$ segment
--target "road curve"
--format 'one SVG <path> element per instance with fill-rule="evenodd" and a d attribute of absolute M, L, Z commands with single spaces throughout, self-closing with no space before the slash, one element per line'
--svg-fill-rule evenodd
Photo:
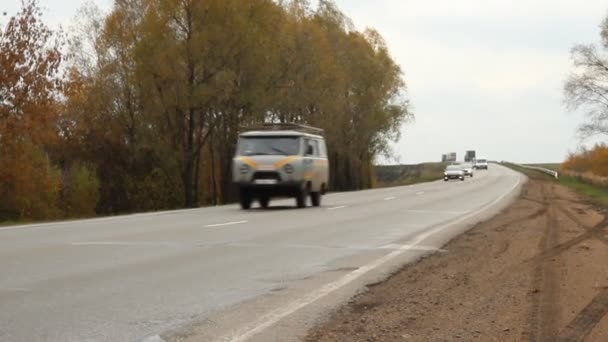
<path fill-rule="evenodd" d="M 465 229 L 504 208 L 518 192 L 524 176 L 492 163 L 489 171 L 477 171 L 474 177 L 465 181 L 435 182 L 403 187 L 334 194 L 324 197 L 322 208 L 292 209 L 292 201 L 276 201 L 272 209 L 243 211 L 232 205 L 219 207 L 47 224 L 0 228 L 0 341 L 123 341 L 220 340 L 224 341 L 277 340 L 300 335 L 321 315 L 350 297 L 366 283 L 379 279 L 395 268 L 438 248 Z"/>

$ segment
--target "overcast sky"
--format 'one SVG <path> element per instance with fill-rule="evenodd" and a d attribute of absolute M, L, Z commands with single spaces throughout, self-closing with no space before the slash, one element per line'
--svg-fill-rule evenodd
<path fill-rule="evenodd" d="M 403 68 L 416 120 L 403 128 L 403 137 L 394 147 L 400 162 L 411 163 L 439 160 L 442 153 L 455 151 L 461 159 L 466 149 L 475 149 L 481 155 L 492 159 L 522 162 L 550 162 L 563 160 L 567 153 L 581 144 L 575 137 L 575 129 L 583 118 L 566 110 L 562 103 L 562 89 L 565 78 L 571 70 L 570 49 L 574 44 L 599 42 L 599 24 L 608 12 L 608 2 L 599 0 L 384 0 L 336 0 L 337 5 L 354 21 L 357 28 L 373 27 L 383 35 L 395 59 Z M 83 1 L 71 0 L 40 0 L 50 23 L 68 25 Z M 15 14 L 20 0 L 9 0 L 0 10 Z M 112 0 L 95 0 L 103 8 L 109 8 Z M 0 23 L 7 21 L 0 17 Z"/>

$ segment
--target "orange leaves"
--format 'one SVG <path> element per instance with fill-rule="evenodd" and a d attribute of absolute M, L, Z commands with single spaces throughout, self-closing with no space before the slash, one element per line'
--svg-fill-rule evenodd
<path fill-rule="evenodd" d="M 53 34 L 40 20 L 40 12 L 36 0 L 28 0 L 23 3 L 23 7 L 16 17 L 12 18 L 7 25 L 5 31 L 0 37 L 0 104 L 0 118 L 3 122 L 0 126 L 0 134 L 8 138 L 3 143 L 10 143 L 11 139 L 28 139 L 38 143 L 46 142 L 52 135 L 52 124 L 57 115 L 56 99 L 60 90 L 59 66 L 61 59 L 59 50 L 60 46 L 52 42 Z"/>
<path fill-rule="evenodd" d="M 41 20 L 41 13 L 36 0 L 24 0 L 22 9 L 16 16 L 10 19 L 0 38 L 0 188 L 2 193 L 0 197 L 0 219 L 7 217 L 21 219 L 33 218 L 38 219 L 52 218 L 58 216 L 57 205 L 60 187 L 60 173 L 52 164 L 46 151 L 49 144 L 57 138 L 56 124 L 59 110 L 58 98 L 61 90 L 61 80 L 59 76 L 59 67 L 61 60 L 60 45 L 54 42 L 52 33 Z"/>
<path fill-rule="evenodd" d="M 608 146 L 604 144 L 597 144 L 591 150 L 584 149 L 576 153 L 570 154 L 566 161 L 562 164 L 562 168 L 566 170 L 577 171 L 575 172 L 583 173 L 590 172 L 598 176 L 608 177 Z"/>

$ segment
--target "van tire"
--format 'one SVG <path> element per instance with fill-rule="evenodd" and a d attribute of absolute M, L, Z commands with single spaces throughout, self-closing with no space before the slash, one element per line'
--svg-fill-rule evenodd
<path fill-rule="evenodd" d="M 321 192 L 311 192 L 310 194 L 312 205 L 312 206 L 317 207 L 319 207 L 321 204 L 321 199 L 322 197 Z"/>
<path fill-rule="evenodd" d="M 296 204 L 298 208 L 305 208 L 307 204 L 308 193 L 307 188 L 299 189 L 296 195 Z"/>
<path fill-rule="evenodd" d="M 269 206 L 270 198 L 267 196 L 264 196 L 260 197 L 258 201 L 259 201 L 260 205 L 263 209 L 267 209 Z"/>
<path fill-rule="evenodd" d="M 249 191 L 241 189 L 240 192 L 239 201 L 240 205 L 243 210 L 249 210 L 251 207 L 252 201 L 252 197 Z"/>

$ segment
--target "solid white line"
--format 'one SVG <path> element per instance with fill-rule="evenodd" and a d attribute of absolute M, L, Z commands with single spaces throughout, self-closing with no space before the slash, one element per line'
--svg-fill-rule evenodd
<path fill-rule="evenodd" d="M 344 206 L 339 206 L 327 208 L 327 210 L 336 210 L 346 208 L 346 206 L 342 205 Z"/>
<path fill-rule="evenodd" d="M 385 201 L 388 201 L 396 199 L 396 198 L 397 197 L 392 196 L 384 198 Z"/>
<path fill-rule="evenodd" d="M 236 225 L 248 223 L 247 219 L 242 221 L 235 221 L 231 222 L 214 224 L 207 225 L 204 227 L 209 228 L 218 227 Z"/>
<path fill-rule="evenodd" d="M 432 251 L 447 252 L 447 250 L 439 248 L 433 246 L 423 245 L 413 245 L 409 244 L 405 245 L 397 244 L 390 244 L 380 247 L 380 249 L 384 249 L 403 250 L 408 251 L 412 250 L 423 251 Z"/>
<path fill-rule="evenodd" d="M 270 327 L 279 321 L 306 306 L 349 284 L 375 268 L 379 267 L 404 253 L 409 249 L 399 249 L 388 254 L 343 276 L 343 277 L 332 283 L 327 284 L 319 289 L 308 294 L 286 305 L 284 305 L 262 316 L 253 323 L 237 331 L 233 334 L 222 339 L 223 341 L 238 342 L 245 341 L 255 335 Z M 435 234 L 453 225 L 464 221 L 490 208 L 508 195 L 519 186 L 522 177 L 518 177 L 516 183 L 507 191 L 491 202 L 474 211 L 460 217 L 449 223 L 443 224 L 415 237 L 408 246 L 415 246 Z"/>
<path fill-rule="evenodd" d="M 441 214 L 456 215 L 460 215 L 468 213 L 469 212 L 463 211 L 439 211 L 419 210 L 408 210 L 406 211 L 411 213 L 430 214 Z"/>

